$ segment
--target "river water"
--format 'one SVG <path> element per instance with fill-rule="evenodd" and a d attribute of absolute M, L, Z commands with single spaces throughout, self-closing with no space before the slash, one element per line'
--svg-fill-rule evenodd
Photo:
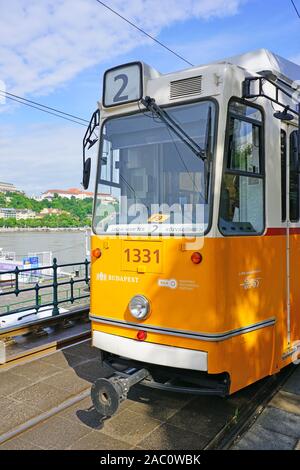
<path fill-rule="evenodd" d="M 28 253 L 52 252 L 52 257 L 56 257 L 59 264 L 80 262 L 84 261 L 87 256 L 86 247 L 90 243 L 87 243 L 87 236 L 85 232 L 60 231 L 58 232 L 33 232 L 0 232 L 0 247 L 4 251 L 15 252 L 18 259 L 28 256 Z"/>

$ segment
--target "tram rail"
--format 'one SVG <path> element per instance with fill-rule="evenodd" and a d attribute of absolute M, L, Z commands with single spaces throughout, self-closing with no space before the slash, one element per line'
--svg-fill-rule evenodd
<path fill-rule="evenodd" d="M 0 328 L 0 371 L 18 363 L 27 361 L 40 356 L 44 355 L 88 338 L 91 336 L 88 317 L 89 313 L 89 306 L 73 308 L 71 311 L 54 316 L 32 321 L 22 325 L 5 328 Z M 19 337 L 26 338 L 26 348 L 19 350 L 14 354 L 8 352 L 9 348 L 13 348 L 14 343 L 17 342 Z M 45 340 L 36 346 L 35 343 L 37 338 L 40 334 L 45 335 Z M 67 330 L 64 335 L 60 334 L 62 329 Z"/>
<path fill-rule="evenodd" d="M 270 401 L 293 372 L 293 367 L 289 366 L 280 372 L 275 376 L 271 376 L 264 381 L 253 398 L 243 406 L 239 413 L 239 417 L 235 417 L 220 430 L 213 439 L 209 442 L 205 448 L 205 450 L 227 450 L 250 428 L 253 423 L 262 412 Z"/>
<path fill-rule="evenodd" d="M 88 303 L 90 294 L 89 289 L 89 268 L 90 262 L 86 259 L 81 262 L 59 264 L 55 257 L 52 264 L 48 266 L 25 267 L 21 269 L 17 266 L 10 270 L 0 271 L 0 276 L 10 277 L 10 287 L 0 290 L 0 299 L 8 302 L 8 306 L 0 306 L 0 370 L 19 362 L 51 352 L 73 343 L 90 337 L 90 329 L 87 325 L 80 327 L 80 322 L 84 325 L 89 321 L 88 317 L 89 313 Z M 62 269 L 74 270 L 69 273 L 64 273 Z M 36 341 L 44 336 L 44 340 Z M 11 302 L 18 298 L 18 302 Z"/>
<path fill-rule="evenodd" d="M 196 450 L 210 450 L 229 449 L 251 425 L 264 409 L 268 403 L 279 390 L 294 370 L 293 366 L 289 366 L 275 376 L 267 378 L 256 384 L 257 389 L 253 396 L 245 401 L 238 409 L 238 413 L 229 420 L 225 420 L 222 427 L 209 441 L 205 446 Z M 34 417 L 6 432 L 0 435 L 0 446 L 10 440 L 19 437 L 28 430 L 38 426 L 51 418 L 58 416 L 69 408 L 84 401 L 90 394 L 90 387 L 87 383 L 87 388 L 80 392 L 63 401 L 58 405 Z M 84 343 L 84 341 L 75 338 L 72 344 Z M 106 418 L 99 415 L 99 423 Z M 226 399 L 224 399 L 224 408 L 226 405 Z"/>

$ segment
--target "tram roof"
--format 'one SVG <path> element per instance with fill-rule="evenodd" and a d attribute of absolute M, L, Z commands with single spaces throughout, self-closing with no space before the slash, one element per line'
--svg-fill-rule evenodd
<path fill-rule="evenodd" d="M 266 70 L 270 70 L 277 75 L 282 75 L 292 81 L 300 81 L 300 65 L 290 61 L 266 49 L 261 49 L 249 52 L 244 54 L 231 57 L 217 61 L 217 63 L 229 63 L 237 65 L 246 69 L 251 72 L 258 73 Z"/>

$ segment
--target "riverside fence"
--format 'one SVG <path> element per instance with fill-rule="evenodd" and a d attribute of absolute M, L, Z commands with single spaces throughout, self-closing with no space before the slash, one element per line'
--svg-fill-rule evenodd
<path fill-rule="evenodd" d="M 89 296 L 90 268 L 90 261 L 86 259 L 84 261 L 76 263 L 58 264 L 57 259 L 53 258 L 53 263 L 47 266 L 41 266 L 26 268 L 21 268 L 17 266 L 10 270 L 0 271 L 0 322 L 4 316 L 16 314 L 23 312 L 31 315 L 45 309 L 50 310 L 52 316 L 56 316 L 60 314 L 60 306 L 63 304 L 73 304 L 79 301 L 84 303 L 85 299 L 87 305 Z M 74 270 L 71 272 L 64 272 L 70 269 Z"/>

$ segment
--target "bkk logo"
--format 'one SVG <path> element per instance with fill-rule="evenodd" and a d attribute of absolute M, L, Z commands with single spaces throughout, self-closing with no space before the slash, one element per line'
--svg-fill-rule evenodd
<path fill-rule="evenodd" d="M 158 285 L 161 287 L 168 287 L 166 288 L 176 289 L 178 284 L 176 280 L 174 279 L 159 279 L 158 281 Z"/>

